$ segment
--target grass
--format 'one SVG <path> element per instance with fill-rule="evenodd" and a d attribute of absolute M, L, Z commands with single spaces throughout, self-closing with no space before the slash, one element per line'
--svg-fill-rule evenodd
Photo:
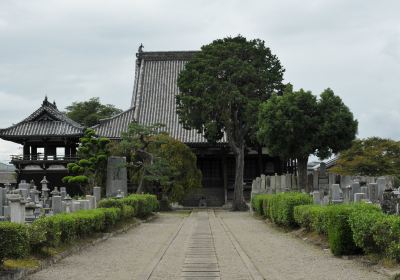
<path fill-rule="evenodd" d="M 8 259 L 4 261 L 3 266 L 6 269 L 34 269 L 39 267 L 40 265 L 40 261 L 34 258 L 30 257 L 31 258 L 21 259 Z"/>

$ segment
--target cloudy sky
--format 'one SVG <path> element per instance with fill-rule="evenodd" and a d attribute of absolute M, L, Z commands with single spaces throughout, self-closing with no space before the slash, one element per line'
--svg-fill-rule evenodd
<path fill-rule="evenodd" d="M 129 107 L 133 84 L 134 56 L 140 43 L 144 43 L 145 51 L 172 50 L 195 50 L 217 38 L 240 34 L 248 38 L 262 38 L 280 59 L 286 69 L 285 80 L 292 83 L 296 88 L 304 88 L 318 94 L 325 88 L 330 87 L 345 101 L 359 121 L 359 137 L 378 136 L 400 140 L 400 95 L 399 88 L 400 66 L 400 2 L 396 0 L 375 1 L 371 0 L 312 0 L 308 1 L 286 0 L 235 1 L 209 0 L 190 1 L 186 0 L 128 0 L 124 1 L 40 0 L 31 1 L 17 0 L 0 0 L 0 128 L 5 128 L 21 120 L 39 107 L 45 95 L 62 109 L 74 101 L 81 101 L 100 96 L 101 101 L 125 109 Z M 0 140 L 0 161 L 7 162 L 10 154 L 19 153 L 18 145 Z"/>

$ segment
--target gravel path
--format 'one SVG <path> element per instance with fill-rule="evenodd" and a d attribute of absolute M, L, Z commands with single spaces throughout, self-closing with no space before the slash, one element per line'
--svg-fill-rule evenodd
<path fill-rule="evenodd" d="M 246 213 L 206 210 L 193 211 L 189 217 L 177 213 L 161 214 L 159 218 L 149 223 L 145 223 L 123 234 L 116 236 L 85 251 L 68 257 L 49 268 L 30 276 L 31 280 L 98 279 L 148 279 L 152 280 L 195 279 L 218 279 L 235 280 L 256 279 L 281 280 L 302 279 L 313 280 L 348 279 L 379 280 L 388 278 L 365 267 L 355 261 L 336 258 L 329 253 L 308 244 L 288 234 L 283 233 Z"/>
<path fill-rule="evenodd" d="M 217 212 L 217 216 L 221 218 L 233 234 L 259 271 L 267 280 L 295 280 L 305 279 L 310 280 L 339 280 L 358 280 L 373 280 L 387 279 L 389 278 L 372 271 L 353 260 L 346 260 L 332 256 L 330 252 L 324 251 L 288 234 L 277 230 L 268 225 L 261 220 L 254 218 L 248 213 L 222 212 Z"/>
<path fill-rule="evenodd" d="M 78 280 L 82 279 L 89 280 L 106 280 L 114 279 L 119 280 L 130 279 L 141 279 L 141 275 L 148 267 L 164 246 L 176 232 L 184 216 L 179 214 L 160 214 L 160 218 L 148 223 L 144 223 L 137 227 L 132 229 L 126 233 L 115 236 L 86 250 L 68 257 L 50 267 L 32 275 L 27 279 L 36 280 L 62 280 L 71 279 Z"/>

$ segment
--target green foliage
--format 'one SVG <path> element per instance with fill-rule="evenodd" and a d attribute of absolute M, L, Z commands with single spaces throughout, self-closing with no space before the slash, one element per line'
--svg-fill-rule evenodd
<path fill-rule="evenodd" d="M 68 117 L 86 127 L 90 127 L 96 124 L 98 124 L 100 119 L 108 118 L 118 114 L 123 111 L 110 104 L 105 105 L 101 104 L 98 97 L 94 97 L 87 101 L 81 102 L 73 102 L 71 106 L 66 107 L 67 113 L 66 113 Z"/>
<path fill-rule="evenodd" d="M 370 240 L 372 225 L 365 222 L 372 222 L 371 217 L 382 214 L 379 208 L 374 205 L 361 203 L 362 204 L 338 205 L 321 206 L 319 205 L 305 205 L 295 207 L 294 215 L 296 223 L 309 230 L 328 236 L 329 243 L 332 253 L 336 255 L 359 253 L 361 247 L 365 251 L 372 252 L 364 249 L 371 245 Z M 373 252 L 378 252 L 375 248 Z"/>
<path fill-rule="evenodd" d="M 360 252 L 360 248 L 356 246 L 353 240 L 353 234 L 349 222 L 349 215 L 353 210 L 351 206 L 343 205 L 335 205 L 327 207 L 328 213 L 328 237 L 330 249 L 332 253 L 336 256 L 343 255 L 355 254 Z"/>
<path fill-rule="evenodd" d="M 311 204 L 312 200 L 311 196 L 303 193 L 290 192 L 288 193 L 280 193 L 275 195 L 270 199 L 268 213 L 267 214 L 273 222 L 279 225 L 287 226 L 288 227 L 292 227 L 297 225 L 294 219 L 294 207 L 298 205 Z"/>
<path fill-rule="evenodd" d="M 134 182 L 138 184 L 138 193 L 148 191 L 154 188 L 161 188 L 163 194 L 167 196 L 170 201 L 181 201 L 186 193 L 190 190 L 201 186 L 201 172 L 197 167 L 195 155 L 188 146 L 164 133 L 160 133 L 161 125 L 145 126 L 135 123 L 131 123 L 127 132 L 122 135 L 122 141 L 112 147 L 112 153 L 125 156 L 127 160 L 128 171 Z"/>
<path fill-rule="evenodd" d="M 74 163 L 69 163 L 67 167 L 71 175 L 67 176 L 62 179 L 64 183 L 76 184 L 80 185 L 84 193 L 89 193 L 94 186 L 99 185 L 99 186 L 104 185 L 106 178 L 105 176 L 106 172 L 107 159 L 109 152 L 108 147 L 110 140 L 106 138 L 97 138 L 93 129 L 85 129 L 85 135 L 80 140 L 80 145 L 78 149 L 78 155 L 80 160 Z"/>
<path fill-rule="evenodd" d="M 251 201 L 252 209 L 258 214 L 262 216 L 266 217 L 266 213 L 264 211 L 263 206 L 263 202 L 273 196 L 270 194 L 259 194 L 254 196 L 253 196 Z"/>
<path fill-rule="evenodd" d="M 158 182 L 161 186 L 164 194 L 166 194 L 169 200 L 173 202 L 182 201 L 186 193 L 193 189 L 201 187 L 202 176 L 201 172 L 197 167 L 197 160 L 196 156 L 188 146 L 181 142 L 165 134 L 155 135 L 156 143 L 160 143 L 160 145 L 154 145 L 149 149 L 158 157 L 162 158 L 170 167 L 166 170 L 170 172 L 164 172 L 164 176 L 167 177 L 166 180 L 161 180 Z"/>
<path fill-rule="evenodd" d="M 353 238 L 355 243 L 358 247 L 362 248 L 365 253 L 382 253 L 383 248 L 377 245 L 377 241 L 379 240 L 375 240 L 374 236 L 385 223 L 382 224 L 382 220 L 387 216 L 378 209 L 370 209 L 358 209 L 354 211 L 350 214 L 349 221 L 351 228 L 353 232 Z M 386 241 L 388 231 L 385 230 L 385 233 L 381 233 Z M 382 228 L 386 228 L 386 225 Z"/>
<path fill-rule="evenodd" d="M 288 85 L 282 96 L 273 95 L 268 101 L 261 104 L 259 112 L 259 123 L 258 138 L 260 142 L 267 145 L 271 153 L 286 158 L 301 158 L 314 153 L 317 147 L 318 140 L 319 118 L 317 99 L 310 91 L 305 91 L 301 89 L 298 91 L 293 91 L 291 85 Z"/>
<path fill-rule="evenodd" d="M 27 226 L 25 225 L 8 222 L 0 222 L 0 264 L 7 258 L 21 258 L 26 256 L 29 252 L 29 234 Z"/>
<path fill-rule="evenodd" d="M 280 96 L 275 95 L 265 102 L 260 105 L 258 117 L 258 128 L 257 137 L 260 143 L 266 145 L 270 152 L 283 158 L 297 158 L 300 178 L 300 186 L 305 188 L 307 185 L 307 162 L 310 154 L 315 154 L 321 158 L 325 158 L 331 155 L 349 147 L 356 134 L 357 130 L 358 122 L 354 120 L 353 115 L 338 96 L 335 96 L 331 89 L 326 89 L 321 95 L 319 100 L 309 91 L 300 90 L 295 92 L 290 84 L 285 89 L 284 95 Z"/>
<path fill-rule="evenodd" d="M 341 152 L 337 161 L 336 165 L 332 168 L 332 172 L 345 175 L 383 176 L 384 175 L 389 175 L 400 176 L 400 141 L 396 141 L 388 139 L 384 139 L 375 137 L 365 139 L 355 140 L 349 149 Z"/>
<path fill-rule="evenodd" d="M 185 69 L 179 73 L 178 81 L 179 93 L 176 97 L 179 119 L 185 128 L 192 128 L 203 134 L 209 142 L 216 142 L 226 133 L 228 141 L 236 158 L 237 166 L 235 181 L 235 192 L 233 204 L 233 209 L 241 209 L 243 205 L 242 185 L 244 150 L 246 143 L 250 146 L 255 143 L 254 138 L 257 122 L 257 112 L 259 103 L 267 99 L 275 93 L 281 94 L 283 87 L 282 83 L 284 70 L 279 60 L 265 45 L 264 41 L 258 40 L 249 40 L 239 35 L 239 36 L 220 39 L 202 47 L 200 51 L 185 65 Z"/>
<path fill-rule="evenodd" d="M 157 199 L 155 195 L 145 194 L 132 194 L 121 199 L 112 198 L 104 199 L 99 202 L 99 207 L 105 207 L 103 208 L 112 207 L 117 207 L 122 210 L 126 205 L 133 207 L 135 216 L 141 217 L 145 217 L 154 212 L 158 210 L 159 205 Z"/>
<path fill-rule="evenodd" d="M 253 209 L 259 214 L 266 217 L 276 224 L 288 227 L 292 227 L 297 225 L 294 218 L 294 208 L 299 205 L 304 205 L 312 203 L 312 198 L 307 194 L 295 192 L 288 192 L 290 193 L 268 194 L 263 194 L 254 196 L 252 202 Z"/>

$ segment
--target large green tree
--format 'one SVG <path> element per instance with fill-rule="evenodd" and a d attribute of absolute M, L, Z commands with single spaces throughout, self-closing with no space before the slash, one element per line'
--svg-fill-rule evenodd
<path fill-rule="evenodd" d="M 200 51 L 188 62 L 178 78 L 178 85 L 180 92 L 176 98 L 178 115 L 185 128 L 193 128 L 204 134 L 208 141 L 215 142 L 221 139 L 225 133 L 229 144 L 235 156 L 236 162 L 236 167 L 233 206 L 233 210 L 247 209 L 243 195 L 243 178 L 244 160 L 246 143 L 256 131 L 257 111 L 260 102 L 268 99 L 272 94 L 281 92 L 283 88 L 282 82 L 284 70 L 279 60 L 260 39 L 249 40 L 239 35 L 239 36 L 220 39 L 202 47 Z"/>
<path fill-rule="evenodd" d="M 358 139 L 354 141 L 349 149 L 341 152 L 335 165 L 329 171 L 344 175 L 378 176 L 390 175 L 393 176 L 400 176 L 400 142 L 389 139 L 384 139 L 375 137 L 364 139 Z"/>
<path fill-rule="evenodd" d="M 92 97 L 88 101 L 78 102 L 74 102 L 69 106 L 66 107 L 66 114 L 68 117 L 86 127 L 90 127 L 98 123 L 100 119 L 108 118 L 113 116 L 122 112 L 122 110 L 115 107 L 114 105 L 108 104 L 105 105 L 101 103 L 98 97 Z"/>
<path fill-rule="evenodd" d="M 275 96 L 260 105 L 259 118 L 258 122 L 259 126 L 258 138 L 261 143 L 265 144 L 272 154 L 277 155 L 283 158 L 296 158 L 298 163 L 299 181 L 300 187 L 307 189 L 307 164 L 310 153 L 318 156 L 322 159 L 349 147 L 357 132 L 358 123 L 354 118 L 348 107 L 342 101 L 337 95 L 336 97 L 331 89 L 326 89 L 320 96 L 319 100 L 309 91 L 300 90 L 294 92 L 291 85 L 287 85 L 285 92 L 282 96 Z"/>

